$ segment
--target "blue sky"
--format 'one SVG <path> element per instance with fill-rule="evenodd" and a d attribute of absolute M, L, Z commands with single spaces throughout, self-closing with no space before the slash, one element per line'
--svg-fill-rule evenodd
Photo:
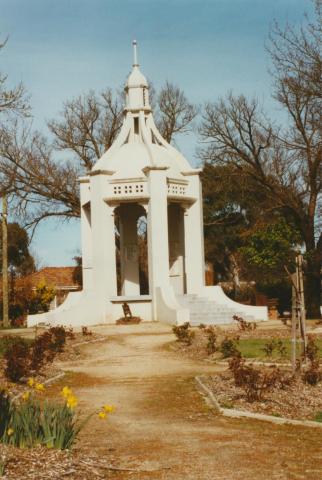
<path fill-rule="evenodd" d="M 0 34 L 3 38 L 9 35 L 8 45 L 0 53 L 0 71 L 8 74 L 8 82 L 12 85 L 22 80 L 31 95 L 35 128 L 46 133 L 46 120 L 57 117 L 64 101 L 92 89 L 99 91 L 108 86 L 117 88 L 122 85 L 131 68 L 132 58 L 131 42 L 134 37 L 138 40 L 141 69 L 157 88 L 168 80 L 181 86 L 190 100 L 199 103 L 217 98 L 230 90 L 249 95 L 257 95 L 263 102 L 271 115 L 280 115 L 270 98 L 271 80 L 268 73 L 269 61 L 264 47 L 270 26 L 275 18 L 281 25 L 287 21 L 298 24 L 303 21 L 303 13 L 312 11 L 311 1 L 307 0 L 66 0 L 0 0 L 1 15 L 0 22 Z M 38 228 L 32 243 L 32 248 L 43 265 L 72 265 L 72 258 L 80 247 L 80 231 L 78 222 L 60 223 L 51 220 L 45 222 Z M 184 136 L 179 141 L 180 149 L 193 163 L 196 144 L 194 136 Z"/>

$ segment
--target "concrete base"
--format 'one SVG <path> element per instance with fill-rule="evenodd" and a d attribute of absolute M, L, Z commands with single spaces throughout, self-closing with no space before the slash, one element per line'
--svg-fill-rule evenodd
<path fill-rule="evenodd" d="M 174 325 L 178 325 L 188 322 L 193 326 L 201 324 L 224 324 L 231 323 L 234 315 L 238 315 L 249 321 L 268 320 L 268 312 L 267 307 L 260 307 L 244 305 L 235 302 L 228 298 L 220 287 L 203 287 L 198 294 L 175 296 L 173 289 L 169 284 L 168 288 L 156 288 L 155 302 L 150 295 L 134 296 L 120 296 L 112 297 L 103 303 L 94 292 L 85 291 L 70 293 L 64 302 L 56 309 L 46 313 L 28 316 L 27 322 L 28 328 L 40 323 L 54 325 L 61 325 L 74 327 L 113 323 L 123 315 L 122 305 L 125 301 L 130 307 L 133 316 L 141 317 L 143 321 L 158 321 Z"/>

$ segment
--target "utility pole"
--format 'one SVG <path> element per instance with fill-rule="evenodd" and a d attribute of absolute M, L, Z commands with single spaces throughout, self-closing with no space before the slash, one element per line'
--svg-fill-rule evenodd
<path fill-rule="evenodd" d="M 296 299 L 297 295 L 296 290 L 296 273 L 291 276 L 292 280 L 292 314 L 291 321 L 292 321 L 291 328 L 291 357 L 292 371 L 294 375 L 298 367 L 297 366 L 297 311 L 297 304 Z"/>
<path fill-rule="evenodd" d="M 303 272 L 303 255 L 298 255 L 296 259 L 297 266 L 298 284 L 299 308 L 299 313 L 300 325 L 302 344 L 302 352 L 304 363 L 306 360 L 307 342 L 306 325 L 306 321 L 305 300 L 304 295 Z"/>
<path fill-rule="evenodd" d="M 3 301 L 3 322 L 2 320 L 3 327 L 9 327 L 9 316 L 8 293 L 8 239 L 7 216 L 7 197 L 5 193 L 2 198 L 2 279 Z"/>
<path fill-rule="evenodd" d="M 306 362 L 307 341 L 306 328 L 306 318 L 305 305 L 303 281 L 303 258 L 301 254 L 296 257 L 296 272 L 292 275 L 289 274 L 287 268 L 285 268 L 291 278 L 292 286 L 292 323 L 291 346 L 292 344 L 291 353 L 291 360 L 293 373 L 295 373 L 298 366 L 301 370 L 302 361 Z M 298 341 L 300 342 L 299 365 L 297 365 L 297 345 Z M 299 333 L 299 340 L 297 338 Z"/>

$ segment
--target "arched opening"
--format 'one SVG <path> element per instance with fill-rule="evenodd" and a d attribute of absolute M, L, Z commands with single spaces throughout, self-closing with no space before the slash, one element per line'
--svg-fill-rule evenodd
<path fill-rule="evenodd" d="M 138 242 L 139 252 L 139 269 L 140 291 L 140 295 L 149 295 L 149 282 L 148 259 L 147 232 L 147 218 L 145 213 L 138 218 L 137 225 Z"/>
<path fill-rule="evenodd" d="M 181 295 L 186 293 L 185 261 L 184 230 L 184 209 L 177 203 L 172 203 L 168 205 L 168 226 L 169 248 L 169 273 L 170 281 L 175 293 Z"/>
<path fill-rule="evenodd" d="M 146 295 L 149 293 L 148 272 L 147 245 L 147 239 L 146 216 L 144 208 L 141 205 L 133 203 L 124 203 L 115 209 L 115 232 L 116 254 L 117 280 L 117 295 L 133 297 L 141 295 Z"/>

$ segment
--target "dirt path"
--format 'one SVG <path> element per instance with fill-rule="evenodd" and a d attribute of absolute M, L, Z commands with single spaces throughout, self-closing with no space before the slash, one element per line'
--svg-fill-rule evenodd
<path fill-rule="evenodd" d="M 115 405 L 116 411 L 107 422 L 92 418 L 83 431 L 79 443 L 79 448 L 94 451 L 101 455 L 107 455 L 113 465 L 140 471 L 111 472 L 106 478 L 124 479 L 229 480 L 285 480 L 318 480 L 322 478 L 322 464 L 321 431 L 282 426 L 276 426 L 257 421 L 227 419 L 216 415 L 207 405 L 196 389 L 194 378 L 196 374 L 214 371 L 214 367 L 203 363 L 186 360 L 168 348 L 168 343 L 173 340 L 170 327 L 158 324 L 143 324 L 145 325 L 100 327 L 94 329 L 108 336 L 107 341 L 82 347 L 83 358 L 77 362 L 67 362 L 61 365 L 63 370 L 75 372 L 66 377 L 79 397 L 81 409 L 90 411 L 106 403 Z"/>

